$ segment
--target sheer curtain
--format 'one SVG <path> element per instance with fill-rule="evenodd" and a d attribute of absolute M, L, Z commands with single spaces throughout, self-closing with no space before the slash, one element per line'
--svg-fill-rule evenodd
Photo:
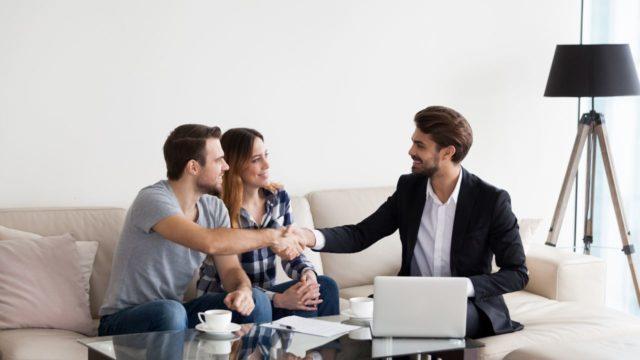
<path fill-rule="evenodd" d="M 640 96 L 596 99 L 595 108 L 604 115 L 611 145 L 611 149 L 625 213 L 633 244 L 638 252 L 640 249 Z M 596 184 L 594 218 L 594 246 L 591 254 L 607 260 L 607 305 L 621 310 L 640 315 L 640 308 L 637 302 L 626 258 L 621 251 L 622 246 L 601 157 L 598 158 L 596 172 Z M 584 43 L 629 43 L 638 72 L 640 73 L 640 0 L 584 0 Z M 582 228 L 578 227 L 578 252 L 581 248 Z M 634 253 L 635 268 L 640 271 L 639 257 Z M 583 112 L 591 108 L 585 100 L 582 105 Z M 582 215 L 579 209 L 578 216 Z"/>

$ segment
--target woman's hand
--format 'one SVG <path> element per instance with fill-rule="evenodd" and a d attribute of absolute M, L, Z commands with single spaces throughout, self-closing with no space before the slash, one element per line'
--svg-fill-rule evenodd
<path fill-rule="evenodd" d="M 313 274 L 314 282 L 312 283 L 307 281 L 305 276 L 302 277 L 301 281 L 288 288 L 284 293 L 276 294 L 273 299 L 274 307 L 292 310 L 317 311 L 317 305 L 321 303 L 319 288 L 320 286 L 315 279 L 315 275 L 312 271 L 308 271 L 303 275 L 307 275 L 309 272 Z"/>

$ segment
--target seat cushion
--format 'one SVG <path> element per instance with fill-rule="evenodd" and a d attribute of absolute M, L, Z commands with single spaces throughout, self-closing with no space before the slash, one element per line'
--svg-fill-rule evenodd
<path fill-rule="evenodd" d="M 516 317 L 520 314 L 536 309 L 558 303 L 558 301 L 549 299 L 539 295 L 526 291 L 518 291 L 516 292 L 510 293 L 503 295 L 506 304 L 512 317 Z"/>
<path fill-rule="evenodd" d="M 85 337 L 82 335 L 71 331 L 51 329 L 17 329 L 0 331 L 0 359 L 5 360 L 86 360 L 88 355 L 87 348 L 75 340 Z"/>
<path fill-rule="evenodd" d="M 640 332 L 640 319 L 605 307 L 594 307 L 574 302 L 562 302 L 550 299 L 525 291 L 519 291 L 504 295 L 512 319 L 525 324 L 524 330 L 518 332 L 479 339 L 486 345 L 481 351 L 481 359 L 501 359 L 507 354 L 516 349 L 527 346 L 528 351 L 537 356 L 519 357 L 513 359 L 538 359 L 537 353 L 544 354 L 544 345 L 538 348 L 531 345 L 562 343 L 587 339 L 598 339 L 614 335 L 622 335 L 628 332 L 635 331 Z M 365 285 L 346 288 L 340 290 L 341 310 L 348 306 L 347 299 L 351 297 L 366 296 L 373 293 L 373 285 Z M 612 342 L 605 342 L 602 348 L 617 346 Z M 600 347 L 593 353 L 599 353 Z M 568 358 L 562 356 L 558 358 Z"/>
<path fill-rule="evenodd" d="M 627 314 L 604 307 L 586 305 L 575 302 L 561 302 L 549 299 L 523 291 L 504 296 L 512 318 L 524 324 L 524 330 L 507 334 L 478 339 L 487 345 L 482 349 L 481 359 L 501 359 L 513 350 L 526 346 L 551 344 L 560 342 L 564 343 L 591 339 L 596 340 L 605 337 L 623 335 L 629 332 L 640 331 L 640 319 Z"/>
<path fill-rule="evenodd" d="M 640 334 L 637 333 L 621 337 L 614 337 L 584 341 L 568 342 L 561 342 L 549 344 L 529 346 L 518 349 L 508 354 L 504 360 L 527 360 L 531 359 L 544 360 L 561 359 L 574 360 L 636 360 L 640 355 Z"/>

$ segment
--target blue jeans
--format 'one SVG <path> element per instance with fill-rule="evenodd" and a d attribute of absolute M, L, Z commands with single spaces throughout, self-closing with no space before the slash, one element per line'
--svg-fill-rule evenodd
<path fill-rule="evenodd" d="M 276 320 L 286 316 L 293 315 L 304 317 L 313 317 L 335 315 L 339 314 L 339 290 L 335 281 L 327 276 L 320 275 L 317 280 L 320 285 L 320 298 L 324 301 L 318 305 L 317 311 L 293 310 L 278 308 L 272 306 L 273 320 Z M 291 281 L 273 286 L 270 290 L 277 293 L 283 293 L 290 287 L 297 283 L 297 281 Z"/>
<path fill-rule="evenodd" d="M 224 303 L 225 293 L 208 293 L 184 304 L 173 300 L 157 300 L 127 308 L 110 315 L 103 316 L 100 321 L 99 335 L 103 336 L 157 331 L 182 330 L 195 327 L 199 322 L 197 315 L 200 312 L 212 309 L 228 309 Z M 260 290 L 252 289 L 255 308 L 249 316 L 244 316 L 233 310 L 232 321 L 236 323 L 257 323 L 270 322 L 272 318 L 271 304 L 265 293 Z"/>

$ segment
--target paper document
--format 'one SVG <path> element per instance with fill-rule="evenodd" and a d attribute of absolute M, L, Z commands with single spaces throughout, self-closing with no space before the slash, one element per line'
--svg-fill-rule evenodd
<path fill-rule="evenodd" d="M 298 316 L 288 316 L 272 322 L 270 323 L 261 324 L 261 326 L 266 327 L 297 332 L 307 334 L 319 336 L 330 337 L 346 333 L 359 328 L 361 326 L 347 325 L 336 322 L 305 318 Z"/>

